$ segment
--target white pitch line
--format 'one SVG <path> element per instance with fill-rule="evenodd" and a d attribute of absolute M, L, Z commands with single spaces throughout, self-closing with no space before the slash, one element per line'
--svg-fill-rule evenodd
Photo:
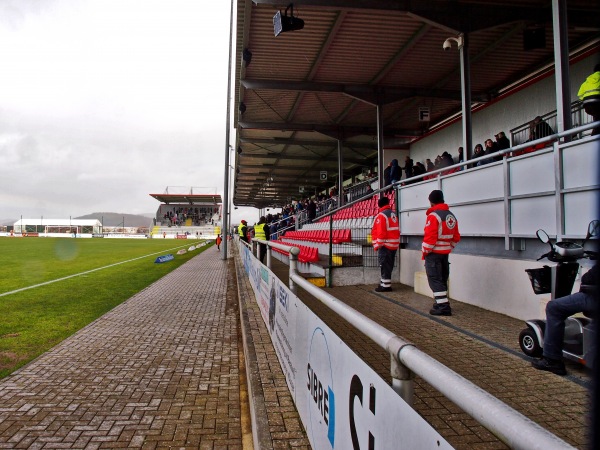
<path fill-rule="evenodd" d="M 3 293 L 0 293 L 0 297 L 9 295 L 23 291 L 51 284 L 90 273 L 108 268 L 123 264 L 137 260 L 141 259 L 167 251 L 173 250 L 178 248 L 187 247 L 187 243 L 186 245 L 164 250 L 157 252 L 152 253 L 142 256 L 128 260 L 116 263 L 90 270 L 49 281 L 26 287 Z"/>

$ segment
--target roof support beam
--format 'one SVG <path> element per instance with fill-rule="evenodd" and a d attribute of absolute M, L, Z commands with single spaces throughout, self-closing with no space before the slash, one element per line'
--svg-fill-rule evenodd
<path fill-rule="evenodd" d="M 262 138 L 240 137 L 239 142 L 242 143 L 256 144 L 277 145 L 296 145 L 301 146 L 322 147 L 337 148 L 337 142 L 333 140 L 329 141 L 317 140 L 312 140 L 289 138 L 282 138 L 266 139 Z M 342 146 L 349 148 L 369 149 L 376 150 L 377 146 L 373 143 L 367 142 L 362 142 L 342 141 Z"/>
<path fill-rule="evenodd" d="M 342 126 L 332 125 L 297 123 L 258 122 L 252 122 L 240 121 L 238 124 L 240 128 L 247 129 L 263 129 L 289 131 L 312 131 L 319 132 L 325 135 L 330 135 L 330 133 L 335 133 L 335 136 L 339 136 L 341 132 L 344 136 L 351 135 L 366 135 L 371 136 L 377 133 L 375 127 Z M 396 129 L 388 129 L 386 134 L 394 136 L 418 137 L 422 135 L 422 131 Z"/>
<path fill-rule="evenodd" d="M 265 80 L 245 79 L 240 82 L 246 89 L 255 90 L 272 90 L 293 91 L 339 93 L 368 102 L 372 104 L 383 103 L 392 103 L 401 100 L 414 97 L 435 98 L 455 100 L 461 100 L 461 92 L 457 90 L 405 88 L 383 86 L 331 83 L 304 81 L 270 80 Z M 489 100 L 488 96 L 480 93 L 474 96 L 475 100 L 481 102 L 485 102 Z"/>
<path fill-rule="evenodd" d="M 272 159 L 302 161 L 309 161 L 326 162 L 337 163 L 337 157 L 321 157 L 317 155 L 311 156 L 287 155 L 273 155 L 241 153 L 240 158 L 254 159 L 258 159 L 262 160 L 267 159 Z M 354 164 L 363 165 L 367 162 L 368 158 L 362 159 L 349 158 L 345 158 L 345 161 L 350 164 Z M 245 165 L 239 162 L 241 168 L 245 166 Z M 274 168 L 276 166 L 268 166 Z"/>

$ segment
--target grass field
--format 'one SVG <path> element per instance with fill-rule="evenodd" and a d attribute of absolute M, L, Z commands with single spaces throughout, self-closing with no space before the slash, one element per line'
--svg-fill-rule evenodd
<path fill-rule="evenodd" d="M 181 255 L 175 255 L 179 249 L 189 247 L 200 241 L 190 241 L 154 239 L 81 239 L 59 238 L 0 238 L 0 266 L 2 273 L 0 280 L 0 378 L 4 377 L 46 351 L 64 339 L 198 254 L 209 246 Z M 156 256 L 172 253 L 176 259 L 162 264 L 154 264 Z M 56 282 L 51 281 L 66 278 Z"/>

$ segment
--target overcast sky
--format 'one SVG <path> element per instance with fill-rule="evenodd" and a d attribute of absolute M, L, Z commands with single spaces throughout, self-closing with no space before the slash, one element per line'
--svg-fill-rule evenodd
<path fill-rule="evenodd" d="M 0 220 L 37 217 L 54 218 L 74 217 L 94 212 L 154 213 L 159 204 L 149 193 L 163 193 L 167 186 L 198 187 L 197 193 L 223 193 L 227 74 L 230 2 L 194 0 L 0 0 Z"/>

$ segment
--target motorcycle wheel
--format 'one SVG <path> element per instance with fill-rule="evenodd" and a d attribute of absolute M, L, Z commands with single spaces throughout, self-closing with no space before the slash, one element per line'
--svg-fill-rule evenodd
<path fill-rule="evenodd" d="M 530 328 L 526 328 L 521 331 L 519 335 L 519 344 L 522 351 L 528 356 L 533 357 L 537 357 L 542 356 L 543 350 L 534 331 Z"/>

